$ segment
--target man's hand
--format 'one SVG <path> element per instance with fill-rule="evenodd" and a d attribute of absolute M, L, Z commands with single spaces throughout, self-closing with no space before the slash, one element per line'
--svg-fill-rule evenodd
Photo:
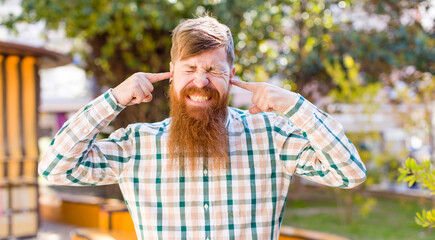
<path fill-rule="evenodd" d="M 253 96 L 251 100 L 254 105 L 249 110 L 250 114 L 254 114 L 262 112 L 283 112 L 296 103 L 299 97 L 298 94 L 267 83 L 261 82 L 256 83 L 252 82 L 245 82 L 231 78 L 230 83 L 236 86 L 240 87 L 249 91 L 253 93 Z"/>
<path fill-rule="evenodd" d="M 126 106 L 137 104 L 144 102 L 150 102 L 152 99 L 152 95 L 151 93 L 154 89 L 152 83 L 166 79 L 170 78 L 173 74 L 171 72 L 159 73 L 147 73 L 139 72 L 132 75 L 111 91 L 113 95 L 119 104 Z"/>

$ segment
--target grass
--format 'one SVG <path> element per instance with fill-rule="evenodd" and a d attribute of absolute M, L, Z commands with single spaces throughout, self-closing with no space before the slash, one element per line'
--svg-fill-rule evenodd
<path fill-rule="evenodd" d="M 343 208 L 339 208 L 335 199 L 338 195 L 334 194 L 334 190 L 323 190 L 319 192 L 316 190 L 300 193 L 292 195 L 292 191 L 290 191 L 282 224 L 295 227 L 331 233 L 357 240 L 385 240 L 389 239 L 394 240 L 435 239 L 435 229 L 425 229 L 415 223 L 414 218 L 416 212 L 420 212 L 422 208 L 430 209 L 433 205 L 426 201 L 423 204 L 421 199 L 406 200 L 394 198 L 376 197 L 376 203 L 368 214 L 364 215 L 359 213 L 363 200 L 359 203 L 353 204 L 352 211 L 352 221 L 346 224 L 344 220 Z"/>

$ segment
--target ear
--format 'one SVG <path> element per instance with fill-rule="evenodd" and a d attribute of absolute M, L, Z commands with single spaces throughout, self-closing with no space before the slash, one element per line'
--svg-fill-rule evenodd
<path fill-rule="evenodd" d="M 235 75 L 235 67 L 233 64 L 230 74 L 230 78 L 228 79 L 233 79 Z M 233 84 L 229 83 L 228 91 L 230 91 L 232 87 L 232 85 Z"/>
<path fill-rule="evenodd" d="M 174 67 L 174 65 L 171 60 L 170 65 L 170 71 L 173 75 Z"/>

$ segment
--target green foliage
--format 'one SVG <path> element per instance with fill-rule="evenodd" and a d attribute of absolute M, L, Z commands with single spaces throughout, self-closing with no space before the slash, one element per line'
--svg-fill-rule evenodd
<path fill-rule="evenodd" d="M 426 227 L 435 228 L 435 209 L 431 209 L 433 210 L 422 210 L 422 214 L 418 213 L 415 215 L 417 215 L 415 218 L 416 223 L 422 226 L 422 227 Z"/>
<path fill-rule="evenodd" d="M 412 199 L 401 199 L 385 197 L 376 197 L 372 200 L 363 200 L 363 203 L 372 201 L 377 203 L 368 214 L 355 214 L 353 221 L 349 223 L 342 223 L 340 215 L 340 211 L 336 206 L 334 198 L 327 193 L 333 190 L 325 188 L 322 192 L 315 194 L 313 188 L 296 196 L 290 192 L 283 218 L 282 225 L 332 233 L 354 240 L 414 240 L 421 239 L 430 240 L 435 239 L 435 233 L 432 228 L 428 229 L 422 227 L 414 223 L 414 219 L 411 216 L 421 209 L 430 207 L 432 203 L 428 200 L 423 202 Z M 356 204 L 351 208 L 355 212 L 361 212 L 361 206 Z M 305 193 L 309 196 L 304 197 Z M 303 207 L 300 206 L 303 202 Z"/>
<path fill-rule="evenodd" d="M 325 59 L 323 63 L 328 74 L 331 78 L 336 87 L 329 92 L 329 96 L 336 102 L 344 103 L 367 104 L 373 106 L 375 97 L 383 86 L 381 82 L 368 83 L 364 83 L 359 75 L 360 71 L 360 64 L 356 63 L 352 57 L 346 54 L 341 61 L 336 57 L 331 63 L 329 60 Z"/>
<path fill-rule="evenodd" d="M 421 184 L 422 188 L 428 189 L 428 191 L 431 195 L 435 195 L 435 169 L 430 159 L 424 160 L 419 165 L 413 158 L 409 158 L 406 160 L 405 167 L 399 168 L 400 176 L 397 181 L 407 182 L 409 187 L 413 186 L 416 183 Z M 417 213 L 417 216 L 415 217 L 416 223 L 424 227 L 435 228 L 435 209 L 431 210 L 422 210 L 422 213 Z"/>
<path fill-rule="evenodd" d="M 327 71 L 325 63 L 336 64 L 334 58 L 339 58 L 342 65 L 348 57 L 358 63 L 358 70 L 365 78 L 357 80 L 366 87 L 364 96 L 373 94 L 379 87 L 366 83 L 379 82 L 379 74 L 389 74 L 393 69 L 411 65 L 415 65 L 419 71 L 434 73 L 434 40 L 429 33 L 424 31 L 418 21 L 403 25 L 399 20 L 401 15 L 405 12 L 427 3 L 428 1 L 415 0 L 382 2 L 371 0 L 358 1 L 318 0 L 277 0 L 271 1 L 249 0 L 240 1 L 228 0 L 167 0 L 163 1 L 151 0 L 120 0 L 116 1 L 92 0 L 59 1 L 55 0 L 21 0 L 23 11 L 20 16 L 12 16 L 3 20 L 3 24 L 13 30 L 16 23 L 24 22 L 31 23 L 40 21 L 45 22 L 47 30 L 63 28 L 68 37 L 76 39 L 72 54 L 81 53 L 85 68 L 95 77 L 99 86 L 114 87 L 131 74 L 137 71 L 154 72 L 167 71 L 170 59 L 169 52 L 171 43 L 170 32 L 180 21 L 208 11 L 231 28 L 235 41 L 237 75 L 248 81 L 266 81 L 271 78 L 283 79 L 285 85 L 291 85 L 293 91 L 298 91 L 310 100 L 315 100 L 317 95 L 323 96 L 338 84 Z M 167 116 L 168 110 L 164 83 L 158 83 L 154 97 L 152 110 L 147 104 L 127 108 L 115 121 L 128 123 L 138 121 L 155 121 Z M 385 29 L 381 31 L 352 29 L 349 21 L 342 20 L 330 10 L 340 3 L 343 11 L 352 11 L 355 7 L 362 6 L 371 15 L 390 16 Z M 357 90 L 355 81 L 348 88 L 340 82 L 343 92 Z M 349 76 L 342 80 L 347 81 L 357 78 Z"/>
<path fill-rule="evenodd" d="M 128 0 L 109 1 L 103 0 L 80 0 L 68 1 L 46 0 L 21 0 L 23 10 L 20 16 L 10 16 L 2 22 L 12 30 L 17 22 L 34 23 L 40 21 L 45 22 L 47 30 L 64 29 L 67 37 L 74 38 L 74 48 L 72 54 L 80 54 L 83 61 L 83 65 L 103 89 L 116 86 L 134 72 L 161 72 L 169 70 L 171 39 L 171 30 L 183 20 L 202 14 L 208 11 L 217 18 L 228 25 L 236 32 L 239 28 L 238 24 L 242 19 L 242 13 L 249 7 L 257 5 L 257 1 L 247 0 L 242 2 L 236 1 L 188 0 L 184 1 L 168 0 L 164 1 L 148 0 L 140 0 L 136 1 Z M 115 127 L 120 127 L 133 122 L 149 122 L 158 121 L 166 117 L 169 111 L 166 91 L 168 82 L 160 82 L 155 84 L 155 90 L 153 94 L 153 104 L 141 104 L 127 108 L 116 118 L 114 123 Z"/>
<path fill-rule="evenodd" d="M 342 62 L 345 58 L 351 58 L 358 63 L 358 70 L 363 78 L 359 80 L 364 86 L 373 82 L 379 82 L 379 86 L 386 83 L 380 81 L 380 75 L 388 75 L 395 69 L 400 69 L 407 66 L 415 66 L 418 71 L 433 73 L 435 69 L 435 41 L 430 32 L 425 31 L 417 20 L 404 24 L 400 22 L 400 17 L 410 11 L 414 11 L 420 6 L 428 6 L 428 1 L 415 0 L 382 2 L 369 0 L 359 1 L 324 1 L 320 0 L 290 1 L 277 1 L 266 2 L 248 10 L 243 15 L 243 20 L 240 24 L 240 33 L 235 35 L 236 47 L 239 56 L 237 68 L 237 74 L 248 80 L 261 81 L 268 78 L 274 77 L 287 80 L 296 84 L 297 88 L 292 88 L 311 100 L 315 100 L 316 92 L 324 95 L 338 86 L 324 63 L 334 64 L 337 58 Z M 369 17 L 382 17 L 386 27 L 381 30 L 376 30 L 369 27 L 360 29 L 353 28 L 351 22 L 355 19 L 342 20 L 331 11 L 340 2 L 345 12 L 351 12 L 357 9 L 364 9 Z M 377 91 L 379 87 L 375 85 L 371 85 L 365 89 L 369 95 Z"/>
<path fill-rule="evenodd" d="M 407 182 L 410 187 L 415 183 L 420 183 L 423 188 L 428 189 L 431 194 L 435 196 L 435 169 L 430 159 L 423 160 L 421 164 L 418 164 L 414 158 L 408 158 L 405 163 L 405 167 L 399 168 L 400 176 L 397 181 Z"/>
<path fill-rule="evenodd" d="M 335 44 L 331 40 L 333 35 L 341 30 L 340 26 L 333 23 L 330 7 L 338 2 L 317 0 L 307 1 L 276 1 L 267 1 L 243 13 L 243 20 L 240 24 L 240 33 L 235 35 L 237 51 L 239 56 L 237 68 L 237 74 L 246 80 L 261 81 L 274 77 L 294 83 L 292 90 L 301 92 L 306 97 L 310 99 L 312 92 L 302 90 L 311 83 L 318 83 L 325 87 L 322 91 L 324 95 L 331 85 L 330 78 L 325 71 L 322 60 L 331 53 L 328 49 Z M 349 5 L 352 1 L 346 1 Z M 321 87 L 314 91 L 320 91 Z"/>
<path fill-rule="evenodd" d="M 359 208 L 358 212 L 361 217 L 366 218 L 370 217 L 370 215 L 375 208 L 377 206 L 378 202 L 376 198 L 371 197 L 366 199 L 362 199 L 357 203 L 361 204 L 360 208 Z"/>

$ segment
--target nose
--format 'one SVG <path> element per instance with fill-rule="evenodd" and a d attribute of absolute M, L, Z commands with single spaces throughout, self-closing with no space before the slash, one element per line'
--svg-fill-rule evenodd
<path fill-rule="evenodd" d="M 203 72 L 200 72 L 196 73 L 196 74 L 195 78 L 193 82 L 198 88 L 202 88 L 208 85 L 209 83 L 209 81 L 207 77 L 207 74 Z"/>

